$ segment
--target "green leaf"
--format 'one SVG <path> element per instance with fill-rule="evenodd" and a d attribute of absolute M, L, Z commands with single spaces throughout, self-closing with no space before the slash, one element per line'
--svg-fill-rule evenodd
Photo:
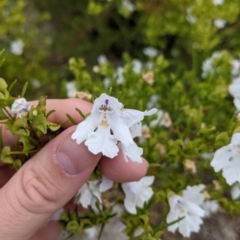
<path fill-rule="evenodd" d="M 59 124 L 54 123 L 50 122 L 48 122 L 48 128 L 52 131 L 56 131 L 60 129 L 61 125 Z"/>
<path fill-rule="evenodd" d="M 8 164 L 12 164 L 14 161 L 10 154 L 11 154 L 11 150 L 9 146 L 5 146 L 2 150 L 1 155 L 1 161 Z"/>
<path fill-rule="evenodd" d="M 24 97 L 26 91 L 28 86 L 28 82 L 26 82 L 23 87 L 21 94 L 21 97 Z"/>
<path fill-rule="evenodd" d="M 82 118 L 83 119 L 87 118 L 86 117 L 82 112 L 80 109 L 76 108 L 75 109 L 79 114 Z"/>
<path fill-rule="evenodd" d="M 9 85 L 8 92 L 10 93 L 14 85 L 15 85 L 17 81 L 16 78 L 10 86 Z"/>
<path fill-rule="evenodd" d="M 29 128 L 27 123 L 25 119 L 21 118 L 19 118 L 15 120 L 11 129 L 12 133 L 16 135 L 29 136 L 30 134 Z"/>
<path fill-rule="evenodd" d="M 67 117 L 73 125 L 77 125 L 77 122 L 68 114 L 66 114 Z"/>
<path fill-rule="evenodd" d="M 66 227 L 66 230 L 72 233 L 76 233 L 78 231 L 79 225 L 77 221 L 76 220 L 72 220 L 69 222 L 68 223 Z"/>

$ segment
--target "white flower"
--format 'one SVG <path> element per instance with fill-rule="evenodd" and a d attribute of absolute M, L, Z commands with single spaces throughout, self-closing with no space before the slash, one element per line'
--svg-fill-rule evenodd
<path fill-rule="evenodd" d="M 240 98 L 235 98 L 233 101 L 234 104 L 237 110 L 240 110 Z"/>
<path fill-rule="evenodd" d="M 108 61 L 106 56 L 105 55 L 101 55 L 98 57 L 98 61 L 99 65 L 101 65 L 107 62 Z"/>
<path fill-rule="evenodd" d="M 123 84 L 124 80 L 124 75 L 123 77 L 124 69 L 123 67 L 118 67 L 115 75 L 116 79 L 116 82 L 118 85 Z"/>
<path fill-rule="evenodd" d="M 102 203 L 100 188 L 100 182 L 99 180 L 95 180 L 93 181 L 87 181 L 78 192 L 76 196 L 75 197 L 75 203 L 77 204 L 81 204 L 83 208 L 87 208 L 90 206 L 94 211 L 97 210 L 96 205 L 97 202 Z"/>
<path fill-rule="evenodd" d="M 97 202 L 101 204 L 102 204 L 101 193 L 106 191 L 112 188 L 114 182 L 103 175 L 101 180 L 99 180 L 87 181 L 81 188 L 78 192 L 75 197 L 75 203 L 80 204 L 84 207 L 82 208 L 88 208 L 90 205 L 93 210 L 97 211 L 96 204 Z"/>
<path fill-rule="evenodd" d="M 139 73 L 140 73 L 142 68 L 142 64 L 141 61 L 137 60 L 139 59 L 135 59 L 132 61 L 133 65 L 133 71 L 138 74 Z"/>
<path fill-rule="evenodd" d="M 203 189 L 204 185 L 200 185 L 196 186 L 190 187 L 183 191 L 183 196 L 176 195 L 172 195 L 168 200 L 170 208 L 170 211 L 167 216 L 167 223 L 170 223 L 184 217 L 183 219 L 167 227 L 169 231 L 174 233 L 178 229 L 181 234 L 185 237 L 190 237 L 191 232 L 199 232 L 200 226 L 203 222 L 202 218 L 204 217 L 204 210 L 198 205 L 203 202 L 203 195 L 199 192 Z M 200 199 L 197 198 L 200 197 Z"/>
<path fill-rule="evenodd" d="M 32 79 L 31 83 L 33 87 L 38 88 L 42 85 L 41 84 L 39 80 L 37 79 Z"/>
<path fill-rule="evenodd" d="M 224 2 L 224 0 L 212 0 L 213 4 L 216 5 L 222 5 Z"/>
<path fill-rule="evenodd" d="M 140 159 L 142 154 L 142 149 L 137 146 L 133 140 L 130 132 L 130 128 L 137 123 L 143 120 L 144 116 L 149 116 L 156 113 L 157 109 L 153 109 L 149 111 L 142 112 L 137 110 L 123 109 L 123 104 L 119 102 L 116 98 L 109 96 L 103 92 L 100 97 L 95 100 L 91 114 L 82 122 L 78 125 L 76 131 L 72 135 L 72 139 L 76 139 L 77 145 L 85 141 L 85 144 L 92 153 L 96 154 L 101 153 L 107 157 L 112 158 L 118 155 L 119 149 L 117 145 L 118 140 L 121 143 L 123 152 L 125 157 L 130 159 L 131 161 L 142 162 Z"/>
<path fill-rule="evenodd" d="M 232 187 L 231 192 L 231 196 L 233 200 L 234 198 L 234 200 L 239 198 L 240 196 L 240 183 L 236 182 L 238 183 L 235 183 Z"/>
<path fill-rule="evenodd" d="M 21 55 L 23 53 L 24 43 L 21 39 L 19 39 L 12 41 L 10 44 L 10 50 L 13 54 L 17 55 Z"/>
<path fill-rule="evenodd" d="M 202 204 L 201 205 L 202 209 L 203 208 L 205 212 L 205 217 L 211 216 L 209 215 L 216 212 L 217 212 L 219 208 L 219 205 L 217 201 L 215 200 L 209 200 L 211 201 L 206 201 Z"/>
<path fill-rule="evenodd" d="M 188 22 L 194 24 L 192 23 L 196 23 L 197 19 L 192 13 L 192 7 L 188 7 L 186 10 L 187 14 L 186 18 Z"/>
<path fill-rule="evenodd" d="M 211 165 L 214 169 L 217 172 L 221 170 L 224 177 L 229 185 L 231 185 L 236 182 L 240 182 L 240 133 L 235 133 L 232 137 L 230 144 L 219 149 L 215 152 L 213 159 L 211 162 Z"/>
<path fill-rule="evenodd" d="M 13 102 L 13 103 L 11 107 L 11 111 L 12 115 L 16 115 L 17 118 L 20 118 L 26 115 L 30 108 L 30 106 L 29 102 L 27 102 L 25 98 L 19 98 L 17 99 Z"/>
<path fill-rule="evenodd" d="M 76 82 L 74 81 L 70 81 L 72 82 L 68 82 L 66 83 L 67 97 L 71 98 L 72 97 L 76 94 L 77 91 L 76 86 Z"/>
<path fill-rule="evenodd" d="M 122 2 L 122 6 L 128 10 L 129 12 L 133 12 L 135 9 L 135 5 L 129 1 L 127 0 L 123 0 Z"/>
<path fill-rule="evenodd" d="M 147 56 L 151 58 L 153 58 L 157 56 L 159 52 L 158 51 L 158 50 L 154 48 L 149 46 L 149 47 L 144 48 L 143 53 Z"/>
<path fill-rule="evenodd" d="M 236 77 L 230 85 L 229 88 L 229 93 L 235 98 L 240 98 L 240 77 L 237 78 Z"/>
<path fill-rule="evenodd" d="M 203 72 L 202 73 L 202 77 L 205 78 L 210 74 L 211 74 L 217 71 L 217 69 L 214 69 L 214 65 L 213 64 L 215 60 L 221 58 L 222 54 L 222 52 L 214 52 L 210 58 L 208 58 L 203 62 L 202 67 Z"/>
<path fill-rule="evenodd" d="M 227 23 L 227 21 L 223 19 L 215 19 L 213 22 L 215 26 L 219 29 L 221 29 L 225 27 Z"/>
<path fill-rule="evenodd" d="M 124 200 L 124 205 L 127 211 L 132 214 L 137 214 L 136 207 L 143 208 L 144 204 L 144 203 L 149 201 L 153 194 L 153 190 L 150 186 L 152 185 L 154 180 L 154 176 L 146 176 L 148 177 L 143 177 L 140 181 L 124 183 L 121 184 L 123 190 L 126 196 Z"/>
<path fill-rule="evenodd" d="M 231 63 L 232 67 L 231 74 L 234 76 L 238 76 L 240 73 L 240 61 L 235 59 L 236 60 L 232 60 Z"/>

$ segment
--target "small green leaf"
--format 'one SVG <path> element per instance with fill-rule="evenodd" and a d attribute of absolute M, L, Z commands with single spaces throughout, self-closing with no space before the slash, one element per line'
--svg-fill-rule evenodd
<path fill-rule="evenodd" d="M 55 112 L 57 110 L 51 110 L 46 114 L 46 118 L 48 118 L 51 114 Z"/>
<path fill-rule="evenodd" d="M 21 97 L 24 97 L 26 91 L 28 86 L 28 82 L 26 82 L 23 87 L 21 94 Z"/>
<path fill-rule="evenodd" d="M 72 220 L 69 222 L 68 223 L 66 227 L 66 230 L 72 233 L 76 233 L 78 231 L 79 225 L 77 221 L 76 220 Z"/>
<path fill-rule="evenodd" d="M 80 109 L 76 108 L 75 109 L 79 114 L 82 118 L 83 119 L 87 118 L 86 117 L 82 112 Z"/>
<path fill-rule="evenodd" d="M 17 81 L 16 78 L 10 86 L 9 85 L 8 92 L 10 93 L 14 85 L 15 85 Z"/>
<path fill-rule="evenodd" d="M 66 114 L 66 115 L 70 121 L 73 125 L 77 125 L 77 122 L 68 114 Z"/>
<path fill-rule="evenodd" d="M 59 124 L 54 123 L 50 122 L 48 122 L 48 128 L 52 131 L 56 131 L 60 129 L 61 125 Z"/>

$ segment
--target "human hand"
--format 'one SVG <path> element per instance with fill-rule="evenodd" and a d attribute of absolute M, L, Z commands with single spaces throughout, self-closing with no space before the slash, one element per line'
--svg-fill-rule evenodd
<path fill-rule="evenodd" d="M 46 226 L 42 227 L 54 213 L 64 206 L 76 193 L 87 180 L 98 163 L 103 174 L 113 181 L 120 182 L 125 182 L 136 181 L 141 179 L 146 173 L 148 163 L 144 160 L 142 164 L 135 163 L 131 161 L 126 163 L 121 153 L 113 159 L 109 159 L 103 156 L 90 153 L 84 144 L 78 145 L 71 139 L 71 135 L 74 131 L 76 127 L 68 123 L 64 125 L 65 130 L 55 138 L 47 144 L 15 173 L 11 167 L 0 163 L 0 199 L 0 239 L 9 240 L 41 240 L 56 240 L 60 232 L 60 228 L 56 222 L 49 222 Z M 62 123 L 66 120 L 66 113 L 68 113 L 75 119 L 80 122 L 81 120 L 79 115 L 75 110 L 76 106 L 85 114 L 90 113 L 92 105 L 90 103 L 76 99 L 69 99 L 65 100 L 47 100 L 47 110 L 55 109 L 56 111 L 49 117 L 51 122 Z M 3 128 L 4 144 L 10 146 L 15 138 L 7 130 Z"/>

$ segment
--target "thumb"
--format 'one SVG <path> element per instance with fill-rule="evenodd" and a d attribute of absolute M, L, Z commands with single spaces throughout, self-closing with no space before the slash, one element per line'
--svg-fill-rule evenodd
<path fill-rule="evenodd" d="M 64 205 L 75 195 L 78 190 L 86 181 L 94 169 L 100 159 L 100 155 L 94 155 L 90 153 L 85 145 L 78 145 L 71 139 L 71 135 L 76 127 L 70 127 L 50 142 L 19 170 L 0 191 L 0 224 L 1 228 L 0 235 L 0 239 L 9 240 L 23 240 L 29 239 L 45 222 L 50 216 Z"/>

